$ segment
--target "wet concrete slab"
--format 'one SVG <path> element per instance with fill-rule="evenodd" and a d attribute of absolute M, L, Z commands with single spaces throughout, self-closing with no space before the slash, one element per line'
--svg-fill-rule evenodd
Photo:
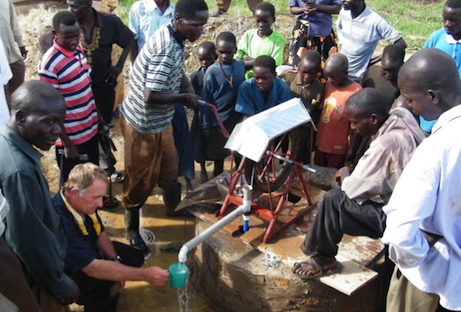
<path fill-rule="evenodd" d="M 241 234 L 242 218 L 238 217 L 224 227 L 197 247 L 194 256 L 192 279 L 210 296 L 218 307 L 227 301 L 226 311 L 238 311 L 244 307 L 236 303 L 251 298 L 251 302 L 246 302 L 252 307 L 249 311 L 291 311 L 300 309 L 304 311 L 378 311 L 376 307 L 379 287 L 381 283 L 377 270 L 382 262 L 383 246 L 380 241 L 364 237 L 354 237 L 345 235 L 339 246 L 339 252 L 337 258 L 343 266 L 341 273 L 307 281 L 303 281 L 291 272 L 292 264 L 308 259 L 299 248 L 315 216 L 316 209 L 314 209 L 297 222 L 281 232 L 276 238 L 266 243 L 262 242 L 269 222 L 254 214 L 250 215 L 250 231 Z M 196 217 L 196 236 L 219 221 L 215 213 L 221 206 L 201 203 L 188 208 Z M 309 205 L 307 199 L 303 198 L 297 203 L 285 202 L 284 208 L 279 218 L 281 223 Z M 326 189 L 331 188 L 331 180 L 335 170 L 321 170 L 315 184 Z M 260 206 L 269 206 L 271 201 L 278 200 L 276 192 L 272 192 L 272 198 L 265 193 L 252 201 Z M 313 202 L 320 203 L 326 190 L 311 185 L 309 194 Z M 300 188 L 295 183 L 293 188 Z"/>
<path fill-rule="evenodd" d="M 294 235 L 294 230 L 290 229 L 285 232 L 272 243 L 255 246 L 244 241 L 239 237 L 234 237 L 225 230 L 220 231 L 210 237 L 197 247 L 194 254 L 191 281 L 201 287 L 206 296 L 212 300 L 218 311 L 361 311 L 378 311 L 376 307 L 380 281 L 374 277 L 378 274 L 341 254 L 337 256 L 344 266 L 343 272 L 332 276 L 327 280 L 314 279 L 307 281 L 301 280 L 291 272 L 291 267 L 294 261 L 305 259 L 299 250 L 299 244 L 302 240 L 302 234 Z M 212 213 L 199 212 L 202 218 L 198 217 L 196 223 L 196 234 L 203 232 L 213 223 Z M 355 284 L 363 286 L 352 291 L 348 284 Z"/>

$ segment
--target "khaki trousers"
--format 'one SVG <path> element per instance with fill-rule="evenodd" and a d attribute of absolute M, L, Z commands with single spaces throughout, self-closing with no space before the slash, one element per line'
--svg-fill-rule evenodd
<path fill-rule="evenodd" d="M 50 312 L 69 312 L 70 308 L 66 305 L 62 304 L 60 299 L 57 298 L 46 288 L 33 283 L 32 286 L 32 291 L 35 297 L 37 302 L 43 311 Z M 26 312 L 28 311 L 23 311 Z"/>
<path fill-rule="evenodd" d="M 439 299 L 438 295 L 423 292 L 416 287 L 399 271 L 396 265 L 391 280 L 387 297 L 386 312 L 433 312 L 437 310 Z"/>
<path fill-rule="evenodd" d="M 174 141 L 171 123 L 162 133 L 145 135 L 139 133 L 128 124 L 121 115 L 120 125 L 125 142 L 124 146 L 125 150 L 125 177 L 122 190 L 122 202 L 126 208 L 142 206 L 150 195 L 156 185 L 164 189 L 177 185 L 178 169 L 178 157 Z"/>

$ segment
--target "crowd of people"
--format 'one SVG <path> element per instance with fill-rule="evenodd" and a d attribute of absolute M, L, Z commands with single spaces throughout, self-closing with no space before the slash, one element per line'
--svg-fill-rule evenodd
<path fill-rule="evenodd" d="M 160 267 L 141 267 L 150 248 L 140 233 L 140 211 L 156 186 L 161 188 L 168 217 L 174 217 L 183 192 L 178 177 L 184 176 L 187 190 L 191 190 L 194 177 L 194 161 L 200 164 L 200 183 L 209 180 L 205 162 L 214 161 L 213 177 L 223 172 L 225 159 L 231 154 L 224 147 L 226 139 L 215 115 L 198 100 L 213 104 L 226 130 L 230 133 L 240 121 L 296 97 L 300 98 L 317 126 L 317 132 L 308 124 L 300 126 L 299 154 L 295 161 L 339 169 L 334 179 L 339 187 L 326 192 L 301 248 L 308 258 L 293 265 L 292 273 L 304 280 L 341 272 L 341 263 L 337 261 L 338 245 L 344 234 L 381 238 L 386 247 L 386 257 L 396 265 L 393 274 L 388 276 L 387 311 L 461 311 L 459 266 L 461 262 L 461 201 L 456 199 L 456 189 L 461 173 L 461 140 L 454 135 L 460 128 L 461 81 L 460 76 L 461 0 L 447 0 L 443 12 L 443 28 L 434 32 L 421 49 L 405 62 L 406 43 L 401 34 L 362 0 L 337 0 L 289 1 L 290 12 L 296 16 L 291 38 L 286 38 L 271 27 L 276 19 L 276 8 L 269 2 L 247 1 L 254 17 L 255 29 L 248 29 L 239 39 L 230 31 L 219 32 L 214 41 L 202 41 L 195 52 L 201 66 L 189 77 L 184 70 L 185 44 L 198 42 L 210 15 L 205 0 L 139 0 L 132 5 L 127 26 L 115 15 L 94 10 L 92 0 L 67 0 L 69 10 L 55 13 L 50 30 L 37 39 L 43 56 L 38 66 L 38 79 L 24 82 L 24 61 L 27 51 L 18 28 L 16 14 L 11 0 L 0 4 L 0 81 L 5 87 L 0 88 L 0 149 L 2 157 L 0 164 L 0 292 L 22 311 L 66 311 L 67 305 L 74 302 L 85 306 L 85 311 L 116 311 L 121 287 L 126 280 L 145 281 L 153 285 L 164 285 L 170 274 Z M 110 154 L 102 148 L 104 129 L 111 121 L 116 100 L 116 85 L 129 54 L 131 62 L 128 90 L 120 107 L 120 127 L 124 140 L 124 171 L 117 172 Z M 119 204 L 107 192 L 108 184 L 115 180 L 123 183 L 120 205 L 124 206 L 127 244 L 111 242 L 97 209 Z M 40 169 L 40 150 L 48 150 L 54 145 L 60 174 L 58 194 L 50 196 L 47 182 Z M 278 76 L 276 67 L 283 65 L 285 44 L 289 40 L 288 71 Z M 379 39 L 390 42 L 379 56 L 372 57 Z M 228 10 L 231 0 L 221 1 L 216 16 Z M 190 128 L 185 108 L 193 110 L 194 116 Z M 335 32 L 332 17 L 337 14 Z"/>

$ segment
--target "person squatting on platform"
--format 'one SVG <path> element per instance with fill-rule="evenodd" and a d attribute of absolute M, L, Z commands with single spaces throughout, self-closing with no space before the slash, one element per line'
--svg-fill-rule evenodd
<path fill-rule="evenodd" d="M 338 245 L 344 234 L 359 236 L 360 235 L 376 238 L 381 237 L 384 231 L 386 218 L 382 208 L 388 201 L 397 182 L 403 170 L 417 146 L 423 141 L 424 135 L 412 114 L 406 108 L 396 108 L 389 114 L 385 104 L 388 100 L 380 91 L 370 88 L 365 88 L 350 97 L 346 103 L 346 112 L 351 123 L 351 128 L 366 138 L 371 136 L 374 140 L 351 174 L 349 167 L 344 167 L 339 170 L 341 178 L 341 188 L 333 189 L 325 194 L 311 227 L 301 247 L 302 252 L 311 256 L 310 260 L 294 264 L 292 269 L 293 273 L 304 279 L 321 276 L 340 270 L 340 266 L 335 257 L 338 252 Z"/>

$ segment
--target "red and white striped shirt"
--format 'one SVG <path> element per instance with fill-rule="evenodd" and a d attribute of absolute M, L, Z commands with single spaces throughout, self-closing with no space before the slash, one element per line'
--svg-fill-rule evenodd
<path fill-rule="evenodd" d="M 65 98 L 67 109 L 64 125 L 67 134 L 72 143 L 76 145 L 82 144 L 96 135 L 98 130 L 98 115 L 91 87 L 90 68 L 83 50 L 82 46 L 79 44 L 75 53 L 65 49 L 55 42 L 52 47 L 44 54 L 39 65 L 38 75 L 40 80 L 49 83 L 59 91 Z M 60 140 L 55 145 L 61 145 Z"/>

